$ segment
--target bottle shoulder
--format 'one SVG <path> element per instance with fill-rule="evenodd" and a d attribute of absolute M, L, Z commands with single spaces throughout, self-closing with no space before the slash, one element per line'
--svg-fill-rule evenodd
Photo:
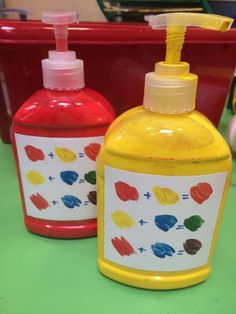
<path fill-rule="evenodd" d="M 111 123 L 115 116 L 112 108 L 109 102 L 99 93 L 89 88 L 83 88 L 82 90 L 76 91 L 53 91 L 45 89 L 42 89 L 36 92 L 30 97 L 29 97 L 16 113 L 14 119 L 14 123 L 37 125 L 57 125 L 74 127 L 73 126 L 103 125 Z"/>
<path fill-rule="evenodd" d="M 138 158 L 168 159 L 181 160 L 196 160 L 215 159 L 222 158 L 226 156 L 230 156 L 230 151 L 228 146 L 222 136 L 208 119 L 197 111 L 177 115 L 173 114 L 161 114 L 149 111 L 142 106 L 130 110 L 123 114 L 114 121 L 110 127 L 105 137 L 105 150 L 119 154 L 126 154 Z"/>

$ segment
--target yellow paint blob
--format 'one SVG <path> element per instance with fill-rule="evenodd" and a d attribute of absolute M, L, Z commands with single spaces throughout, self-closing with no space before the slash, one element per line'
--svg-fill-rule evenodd
<path fill-rule="evenodd" d="M 131 227 L 135 225 L 135 222 L 131 216 L 125 212 L 121 210 L 118 210 L 111 213 L 112 222 L 113 221 L 118 227 L 122 228 L 126 228 Z"/>
<path fill-rule="evenodd" d="M 153 192 L 156 198 L 161 205 L 172 205 L 178 202 L 179 201 L 179 197 L 177 193 L 174 191 L 168 188 L 160 187 L 157 186 L 153 188 Z"/>
<path fill-rule="evenodd" d="M 67 148 L 63 148 L 57 147 L 55 149 L 56 156 L 57 155 L 61 162 L 68 163 L 68 162 L 72 162 L 77 159 L 77 157 L 75 153 L 71 150 Z"/>
<path fill-rule="evenodd" d="M 45 177 L 38 172 L 33 170 L 31 171 L 29 171 L 26 175 L 27 178 L 29 182 L 33 185 L 39 185 L 45 183 L 46 181 Z"/>

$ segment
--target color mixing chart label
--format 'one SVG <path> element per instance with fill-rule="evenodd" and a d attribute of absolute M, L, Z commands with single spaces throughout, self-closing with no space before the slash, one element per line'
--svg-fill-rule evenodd
<path fill-rule="evenodd" d="M 30 136 L 16 134 L 15 136 L 20 169 L 25 201 L 27 215 L 42 219 L 66 221 L 71 220 L 79 220 L 96 218 L 96 206 L 97 202 L 96 185 L 96 158 L 98 154 L 103 137 L 77 138 L 54 138 Z"/>
<path fill-rule="evenodd" d="M 214 231 L 227 176 L 227 172 L 196 176 L 164 176 L 134 173 L 105 166 L 105 197 L 104 230 L 104 257 L 112 262 L 135 269 L 151 271 L 178 271 L 190 269 L 205 265 L 208 260 Z"/>

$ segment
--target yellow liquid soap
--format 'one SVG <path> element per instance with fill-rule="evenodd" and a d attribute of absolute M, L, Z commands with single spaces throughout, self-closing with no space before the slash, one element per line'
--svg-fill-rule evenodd
<path fill-rule="evenodd" d="M 223 17 L 181 13 L 156 16 L 152 25 L 167 25 L 167 41 L 168 52 L 166 61 L 157 63 L 155 72 L 146 74 L 143 105 L 127 111 L 115 120 L 107 131 L 98 159 L 97 181 L 98 191 L 98 268 L 104 275 L 124 284 L 147 289 L 174 289 L 194 285 L 207 279 L 211 269 L 213 254 L 229 184 L 232 164 L 230 150 L 224 139 L 206 117 L 194 110 L 197 82 L 197 76 L 189 72 L 189 64 L 179 61 L 186 25 L 192 25 L 205 27 L 215 25 L 213 29 L 220 30 L 222 25 L 225 32 L 228 19 Z M 181 27 L 176 27 L 176 23 L 181 21 Z"/>
<path fill-rule="evenodd" d="M 111 126 L 105 138 L 104 146 L 99 156 L 98 169 L 98 235 L 99 239 L 98 246 L 98 263 L 100 271 L 105 275 L 115 280 L 126 284 L 149 289 L 173 289 L 193 285 L 205 280 L 209 276 L 214 248 L 228 187 L 231 170 L 231 157 L 229 148 L 222 137 L 208 119 L 196 111 L 184 114 L 174 115 L 152 113 L 141 106 L 130 110 L 118 118 Z M 104 198 L 105 194 L 104 172 L 106 166 L 134 173 L 167 176 L 200 176 L 200 181 L 202 176 L 225 173 L 225 181 L 217 215 L 215 228 L 210 245 L 209 255 L 205 264 L 196 268 L 179 271 L 146 271 L 124 266 L 111 261 L 104 255 L 104 210 Z M 166 190 L 159 202 L 166 207 L 177 200 L 176 192 Z M 190 232 L 189 238 L 196 237 Z M 139 210 L 136 208 L 129 211 L 133 212 Z M 164 210 L 164 213 L 169 213 L 169 210 Z M 157 202 L 157 214 L 159 207 Z"/>

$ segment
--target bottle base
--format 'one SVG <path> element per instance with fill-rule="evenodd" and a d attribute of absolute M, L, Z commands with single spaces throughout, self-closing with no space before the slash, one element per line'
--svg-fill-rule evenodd
<path fill-rule="evenodd" d="M 124 269 L 118 268 L 109 263 L 106 263 L 104 260 L 98 259 L 98 267 L 100 271 L 103 275 L 121 283 L 139 288 L 154 290 L 167 290 L 183 288 L 195 285 L 204 281 L 208 278 L 211 268 L 212 267 L 208 266 L 203 269 L 195 271 L 192 273 L 185 273 L 170 275 L 156 275 L 150 274 L 150 275 L 146 272 L 140 273 L 136 273 L 133 271 L 129 271 Z"/>
<path fill-rule="evenodd" d="M 56 221 L 44 220 L 31 217 L 27 216 L 25 219 L 25 225 L 28 230 L 33 233 L 43 236 L 53 238 L 61 238 L 65 239 L 82 238 L 96 236 L 97 232 L 97 219 L 92 219 L 80 221 Z"/>

